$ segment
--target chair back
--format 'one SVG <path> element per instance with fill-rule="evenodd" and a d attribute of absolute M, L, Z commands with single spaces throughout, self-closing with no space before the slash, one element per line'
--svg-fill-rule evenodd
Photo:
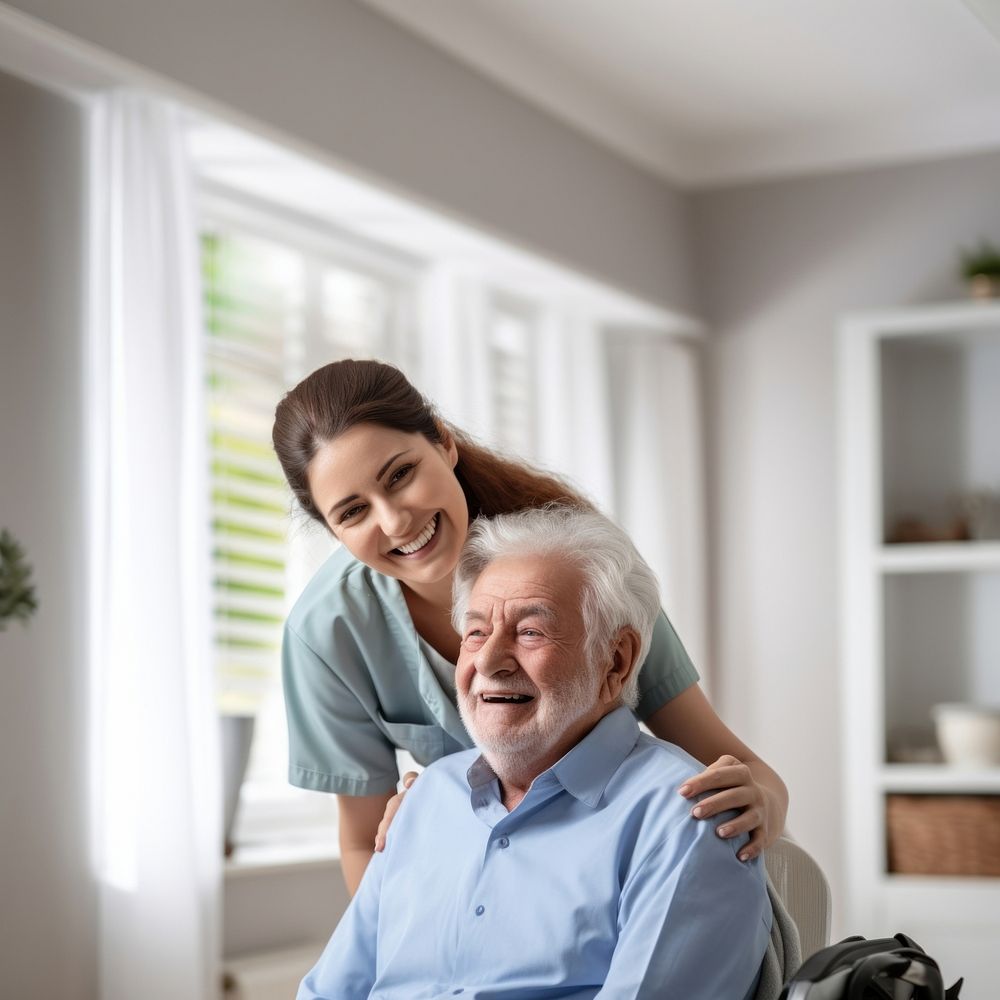
<path fill-rule="evenodd" d="M 799 932 L 802 962 L 829 943 L 831 918 L 831 895 L 828 881 L 816 861 L 796 842 L 783 836 L 764 853 L 765 864 L 772 883 Z"/>

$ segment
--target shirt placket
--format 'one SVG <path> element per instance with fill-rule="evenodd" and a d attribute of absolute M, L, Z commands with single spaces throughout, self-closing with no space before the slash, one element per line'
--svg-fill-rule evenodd
<path fill-rule="evenodd" d="M 484 847 L 478 876 L 471 880 L 463 906 L 459 913 L 456 958 L 450 995 L 457 996 L 471 992 L 477 980 L 477 970 L 489 967 L 490 953 L 503 943 L 507 922 L 511 917 L 509 902 L 509 886 L 516 884 L 519 829 L 526 818 L 562 790 L 557 781 L 547 776 L 536 787 L 532 787 L 514 812 L 508 813 L 499 800 L 497 782 L 491 782 L 472 789 L 472 804 L 476 815 L 492 829 Z"/>

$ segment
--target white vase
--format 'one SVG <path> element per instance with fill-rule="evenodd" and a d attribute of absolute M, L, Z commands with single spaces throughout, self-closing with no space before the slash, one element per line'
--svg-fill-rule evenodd
<path fill-rule="evenodd" d="M 223 807 L 224 853 L 227 858 L 233 853 L 232 833 L 238 809 L 241 789 L 248 763 L 252 744 L 255 720 L 253 716 L 220 716 L 220 728 L 223 770 L 223 784 L 224 796 Z"/>

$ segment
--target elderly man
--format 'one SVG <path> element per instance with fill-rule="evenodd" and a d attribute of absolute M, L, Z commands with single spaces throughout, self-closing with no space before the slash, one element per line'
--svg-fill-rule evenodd
<path fill-rule="evenodd" d="M 298 1000 L 376 997 L 386 1000 L 455 997 L 520 999 L 669 997 L 684 1000 L 742 1000 L 753 995 L 772 920 L 762 864 L 736 858 L 743 841 L 721 840 L 711 824 L 695 822 L 677 788 L 702 766 L 676 747 L 641 733 L 628 706 L 635 698 L 636 665 L 643 660 L 659 605 L 656 580 L 624 534 L 597 513 L 559 507 L 477 521 L 456 572 L 454 622 L 463 639 L 455 677 L 462 717 L 479 749 L 455 754 L 430 765 L 408 794 L 390 831 L 386 851 L 373 857 L 356 896 L 316 966 L 303 980 Z"/>

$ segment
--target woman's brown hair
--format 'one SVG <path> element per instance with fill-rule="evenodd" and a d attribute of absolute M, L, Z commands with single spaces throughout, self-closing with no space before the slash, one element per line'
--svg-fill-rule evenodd
<path fill-rule="evenodd" d="M 489 517 L 555 502 L 590 507 L 589 503 L 559 478 L 506 458 L 481 445 L 466 434 L 443 423 L 433 407 L 396 367 L 372 360 L 343 360 L 320 367 L 287 393 L 277 406 L 272 434 L 274 448 L 291 489 L 305 514 L 325 525 L 322 513 L 316 508 L 309 489 L 308 468 L 319 448 L 360 423 L 372 423 L 407 433 L 421 433 L 434 444 L 446 444 L 453 437 L 459 454 L 455 472 L 466 498 L 470 519 L 482 515 Z"/>

